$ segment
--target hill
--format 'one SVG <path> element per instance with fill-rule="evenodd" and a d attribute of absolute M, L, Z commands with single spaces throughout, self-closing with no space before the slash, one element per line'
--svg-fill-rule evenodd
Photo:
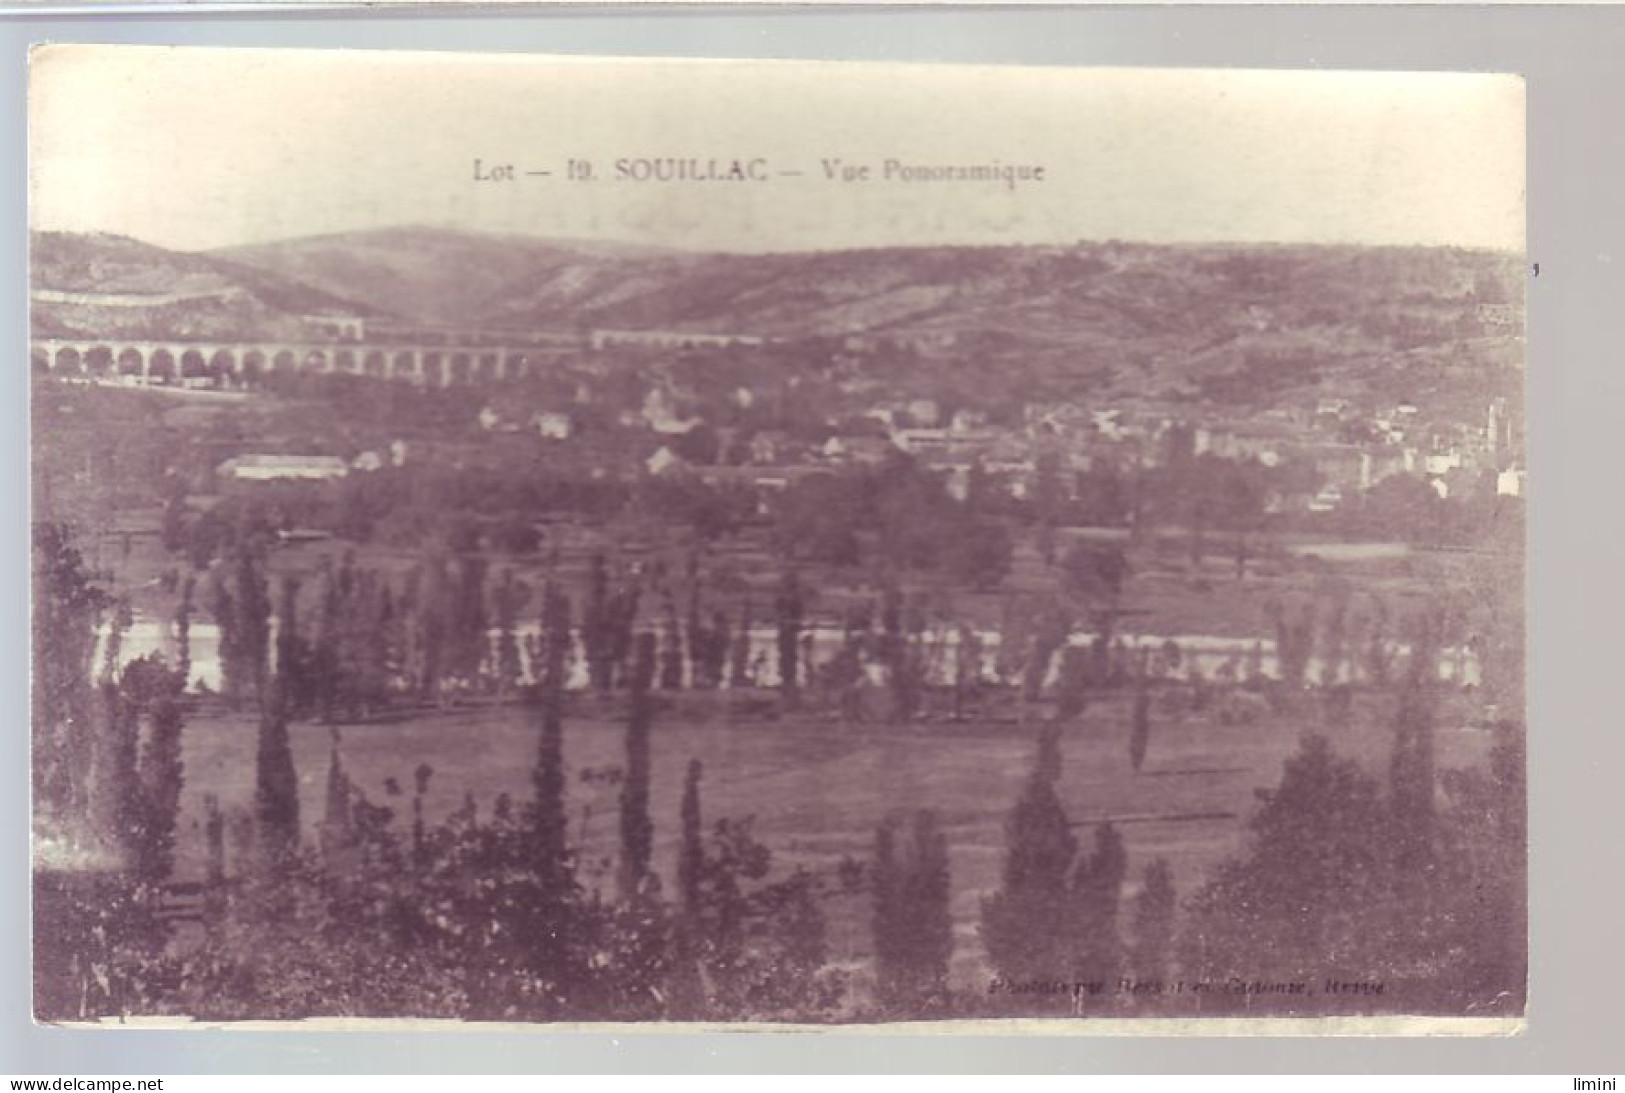
<path fill-rule="evenodd" d="M 30 260 L 32 306 L 31 325 L 35 333 L 109 337 L 158 338 L 299 337 L 306 328 L 303 317 L 333 314 L 381 315 L 382 310 L 294 280 L 267 269 L 237 263 L 216 256 L 172 251 L 119 235 L 36 232 L 31 235 Z"/>
<path fill-rule="evenodd" d="M 657 252 L 610 244 L 542 240 L 528 237 L 410 226 L 318 236 L 231 248 L 215 252 L 219 257 L 338 295 L 363 301 L 381 312 L 393 313 L 411 321 L 467 327 L 486 321 L 493 311 L 493 299 L 546 286 L 560 287 L 585 278 L 597 284 L 596 271 L 638 268 Z M 543 326 L 561 321 L 551 312 Z"/>
<path fill-rule="evenodd" d="M 791 337 L 891 332 L 900 335 L 963 334 L 1069 346 L 1172 338 L 1187 351 L 1273 328 L 1333 339 L 1340 334 L 1421 344 L 1441 322 L 1454 327 L 1480 303 L 1518 299 L 1521 265 L 1514 256 L 1435 248 L 1319 246 L 1184 246 L 1102 243 L 1049 247 L 920 247 L 781 254 L 705 254 L 415 227 L 311 237 L 218 252 L 223 258 L 420 322 L 552 328 L 586 326 L 732 331 Z"/>
<path fill-rule="evenodd" d="M 918 368 L 940 378 L 947 360 L 980 384 L 992 369 L 1038 397 L 1075 398 L 1083 385 L 1109 395 L 1262 407 L 1292 391 L 1438 399 L 1481 406 L 1485 393 L 1512 385 L 1522 356 L 1520 307 L 1496 307 L 1521 300 L 1522 263 L 1510 255 L 1430 248 L 1174 246 L 1084 242 L 1066 247 L 893 248 L 808 254 L 662 256 L 637 262 L 598 260 L 515 285 L 492 299 L 481 318 L 498 326 L 579 326 L 703 330 L 793 337 L 863 337 L 868 343 L 926 347 Z"/>

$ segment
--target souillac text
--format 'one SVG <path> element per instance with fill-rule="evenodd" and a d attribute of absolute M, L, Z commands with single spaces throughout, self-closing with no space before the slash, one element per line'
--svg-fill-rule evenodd
<path fill-rule="evenodd" d="M 764 157 L 746 159 L 661 157 L 657 158 L 621 158 L 614 161 L 614 173 L 617 180 L 644 182 L 761 182 L 769 178 L 767 161 Z"/>

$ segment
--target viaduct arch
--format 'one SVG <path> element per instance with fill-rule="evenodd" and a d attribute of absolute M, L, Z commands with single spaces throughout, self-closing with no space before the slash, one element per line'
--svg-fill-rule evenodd
<path fill-rule="evenodd" d="M 509 348 L 474 345 L 310 343 L 269 341 L 250 342 L 67 338 L 34 338 L 30 347 L 31 366 L 37 372 L 111 379 L 121 378 L 145 384 L 228 377 L 251 381 L 271 371 L 361 375 L 442 387 L 481 381 L 517 379 L 539 374 L 544 365 L 573 349 L 565 346 Z"/>

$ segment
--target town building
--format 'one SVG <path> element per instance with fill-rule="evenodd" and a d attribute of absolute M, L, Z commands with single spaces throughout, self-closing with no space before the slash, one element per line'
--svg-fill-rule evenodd
<path fill-rule="evenodd" d="M 531 427 L 544 439 L 568 440 L 573 434 L 573 420 L 569 414 L 555 411 L 542 411 L 534 414 L 531 419 Z"/>
<path fill-rule="evenodd" d="M 315 314 L 301 317 L 301 323 L 309 329 L 339 341 L 350 342 L 361 342 L 366 340 L 367 321 L 363 316 L 351 314 Z"/>
<path fill-rule="evenodd" d="M 234 481 L 245 482 L 255 481 L 300 480 L 320 481 L 342 478 L 348 474 L 350 466 L 342 459 L 330 456 L 266 454 L 243 454 L 224 461 L 217 469 L 218 474 Z"/>
<path fill-rule="evenodd" d="M 589 344 L 594 351 L 616 346 L 664 349 L 722 348 L 734 346 L 761 346 L 768 340 L 758 335 L 731 333 L 716 333 L 667 330 L 593 330 L 589 336 Z"/>
<path fill-rule="evenodd" d="M 666 447 L 662 446 L 644 462 L 649 474 L 658 477 L 687 473 L 692 469 L 686 461 Z"/>
<path fill-rule="evenodd" d="M 1520 467 L 1511 467 L 1498 473 L 1496 487 L 1498 496 L 1502 496 L 1522 498 L 1526 496 L 1526 471 Z"/>

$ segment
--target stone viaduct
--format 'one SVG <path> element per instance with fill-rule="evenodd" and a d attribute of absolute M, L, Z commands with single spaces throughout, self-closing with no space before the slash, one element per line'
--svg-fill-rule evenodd
<path fill-rule="evenodd" d="M 299 371 L 405 380 L 428 386 L 449 386 L 456 383 L 519 378 L 538 373 L 542 365 L 572 351 L 575 346 L 559 344 L 518 348 L 498 346 L 259 341 L 249 342 L 36 337 L 30 342 L 32 368 L 56 374 L 106 378 L 126 377 L 134 383 L 165 383 L 231 377 L 244 381 L 275 371 Z"/>

